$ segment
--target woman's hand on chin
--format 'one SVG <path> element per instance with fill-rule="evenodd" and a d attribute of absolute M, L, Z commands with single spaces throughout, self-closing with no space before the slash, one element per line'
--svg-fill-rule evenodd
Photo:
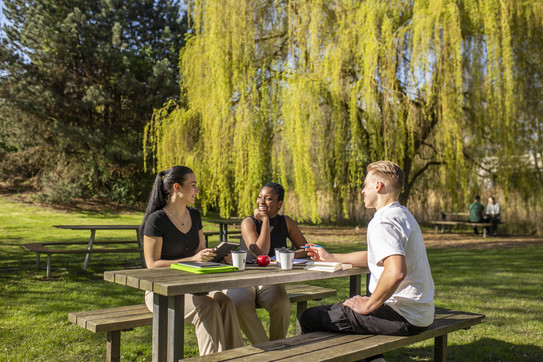
<path fill-rule="evenodd" d="M 253 215 L 255 219 L 262 221 L 269 218 L 267 211 L 260 210 L 258 209 L 254 209 L 254 211 Z"/>

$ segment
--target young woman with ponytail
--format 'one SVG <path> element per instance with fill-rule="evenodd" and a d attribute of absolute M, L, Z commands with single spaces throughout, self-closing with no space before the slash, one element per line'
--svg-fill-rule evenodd
<path fill-rule="evenodd" d="M 205 248 L 205 244 L 200 213 L 197 209 L 187 206 L 194 203 L 195 198 L 199 191 L 195 174 L 190 168 L 183 166 L 175 166 L 167 170 L 159 172 L 156 178 L 151 192 L 141 229 L 143 240 L 144 255 L 147 268 L 168 267 L 172 264 L 181 261 L 208 261 L 214 257 L 213 249 Z M 234 304 L 223 292 L 213 292 L 206 295 L 185 294 L 185 323 L 190 323 L 194 325 L 198 343 L 200 355 L 204 355 L 242 346 L 243 342 Z M 146 292 L 145 301 L 148 308 L 152 311 L 153 301 L 153 292 Z"/>

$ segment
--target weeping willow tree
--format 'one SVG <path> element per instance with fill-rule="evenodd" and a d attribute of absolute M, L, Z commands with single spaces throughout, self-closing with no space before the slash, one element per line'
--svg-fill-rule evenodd
<path fill-rule="evenodd" d="M 412 1 L 304 0 L 195 0 L 189 3 L 192 31 L 180 58 L 181 104 L 169 104 L 157 111 L 146 129 L 144 147 L 153 156 L 148 168 L 163 169 L 175 164 L 185 164 L 196 171 L 202 185 L 202 208 L 218 207 L 224 217 L 234 212 L 244 216 L 252 210 L 257 191 L 264 181 L 274 180 L 282 183 L 293 196 L 288 210 L 299 219 L 319 220 L 318 206 L 322 195 L 328 195 L 329 216 L 348 215 L 348 203 L 360 189 L 368 163 L 382 158 L 397 162 L 406 172 L 406 184 L 400 200 L 405 203 L 419 180 L 430 177 L 434 186 L 457 190 L 453 195 L 465 195 L 476 170 L 486 167 L 506 187 L 527 149 L 517 141 L 523 139 L 538 144 L 532 132 L 541 126 L 541 85 L 543 6 L 539 0 L 416 0 Z"/>

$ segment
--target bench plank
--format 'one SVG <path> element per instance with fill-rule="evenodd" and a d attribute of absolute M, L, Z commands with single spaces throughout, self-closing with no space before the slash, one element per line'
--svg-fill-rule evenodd
<path fill-rule="evenodd" d="M 152 319 L 152 314 L 144 304 L 131 306 L 73 313 L 69 313 L 68 318 L 69 321 L 95 333 L 119 330 L 130 329 L 141 326 L 151 325 Z"/>
<path fill-rule="evenodd" d="M 440 225 L 448 225 L 452 226 L 457 225 L 476 226 L 490 226 L 493 224 L 489 222 L 479 222 L 459 221 L 432 221 L 433 224 Z"/>
<path fill-rule="evenodd" d="M 86 328 L 95 333 L 105 332 L 115 330 L 127 330 L 132 329 L 138 327 L 142 325 L 152 325 L 152 314 L 147 310 L 141 313 L 122 316 L 111 317 L 105 318 L 99 318 L 88 320 L 87 323 Z"/>
<path fill-rule="evenodd" d="M 127 306 L 110 308 L 94 310 L 90 311 L 77 312 L 69 313 L 68 316 L 68 320 L 73 323 L 76 323 L 77 318 L 85 318 L 90 316 L 99 315 L 115 315 L 125 313 L 140 312 L 143 308 L 147 309 L 144 304 L 140 304 L 136 305 L 131 305 Z"/>
<path fill-rule="evenodd" d="M 468 328 L 481 322 L 484 317 L 483 315 L 447 310 L 439 308 L 436 312 L 436 318 L 433 324 L 425 331 L 417 335 L 409 336 L 364 335 L 317 332 L 252 346 L 243 347 L 209 355 L 188 359 L 196 361 L 234 361 L 238 360 L 263 362 L 275 360 L 288 361 L 306 361 L 310 362 L 319 361 L 353 361 L 383 353 L 431 338 L 441 338 L 442 343 L 447 341 L 442 337 L 453 331 Z M 447 350 L 438 345 L 435 351 L 435 358 L 441 360 L 446 357 L 442 353 Z"/>

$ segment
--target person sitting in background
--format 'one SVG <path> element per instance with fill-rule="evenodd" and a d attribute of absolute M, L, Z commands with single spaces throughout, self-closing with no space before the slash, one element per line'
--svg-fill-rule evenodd
<path fill-rule="evenodd" d="M 194 203 L 196 195 L 199 191 L 195 175 L 190 168 L 182 166 L 174 166 L 166 171 L 162 171 L 157 175 L 151 192 L 141 228 L 143 236 L 143 243 L 144 255 L 147 268 L 168 267 L 172 264 L 182 261 L 208 261 L 217 255 L 211 249 L 205 248 L 205 244 L 200 213 L 197 209 L 187 206 Z M 185 294 L 184 322 L 194 324 L 200 354 L 201 356 L 233 348 L 244 346 L 234 304 L 223 292 L 213 292 L 208 295 L 199 295 Z M 149 310 L 153 312 L 153 292 L 146 291 L 145 302 Z"/>
<path fill-rule="evenodd" d="M 484 206 L 480 203 L 481 198 L 478 194 L 475 198 L 474 202 L 472 203 L 468 206 L 469 216 L 468 221 L 474 223 L 480 223 L 484 221 L 483 216 Z M 478 235 L 478 230 L 477 226 L 474 226 L 473 228 L 476 235 Z"/>
<path fill-rule="evenodd" d="M 241 224 L 242 240 L 242 249 L 249 249 L 247 260 L 260 255 L 267 255 L 271 257 L 275 255 L 275 248 L 287 247 L 287 237 L 296 249 L 295 258 L 304 258 L 308 256 L 305 250 L 297 250 L 306 244 L 306 240 L 298 226 L 290 217 L 278 214 L 283 202 L 285 192 L 283 187 L 278 183 L 270 182 L 263 186 L 258 195 L 257 202 L 257 207 L 254 211 L 253 215 L 244 219 Z M 230 289 L 226 291 L 227 296 L 231 298 L 235 304 L 241 328 L 252 344 L 256 344 L 279 339 L 285 338 L 287 333 L 290 320 L 290 300 L 283 284 L 276 284 L 248 288 Z M 263 326 L 256 312 L 256 304 L 264 307 L 270 314 L 269 339 Z"/>
<path fill-rule="evenodd" d="M 496 237 L 497 231 L 497 225 L 500 221 L 500 205 L 496 201 L 494 197 L 490 196 L 488 199 L 488 203 L 486 207 L 485 214 L 487 220 L 493 224 L 489 229 L 489 234 Z"/>

